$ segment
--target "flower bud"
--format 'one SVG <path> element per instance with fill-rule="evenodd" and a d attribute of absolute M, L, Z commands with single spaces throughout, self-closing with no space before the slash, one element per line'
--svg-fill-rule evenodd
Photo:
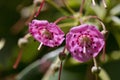
<path fill-rule="evenodd" d="M 92 66 L 94 67 L 91 68 L 91 72 L 95 74 L 99 74 L 101 70 L 101 67 Z"/>
<path fill-rule="evenodd" d="M 20 38 L 18 41 L 18 46 L 20 47 L 24 44 L 28 43 L 28 40 L 25 38 Z"/>
<path fill-rule="evenodd" d="M 59 58 L 62 62 L 66 57 L 66 54 L 62 52 L 60 52 L 59 57 Z"/>

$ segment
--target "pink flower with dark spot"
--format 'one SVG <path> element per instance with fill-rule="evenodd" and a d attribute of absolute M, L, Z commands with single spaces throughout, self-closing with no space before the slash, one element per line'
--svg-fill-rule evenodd
<path fill-rule="evenodd" d="M 68 50 L 69 52 L 70 50 L 70 52 L 73 57 L 74 58 L 79 61 L 81 62 L 85 62 L 91 59 L 92 58 L 97 56 L 104 46 L 105 44 L 104 37 L 98 29 L 96 29 L 96 27 L 92 25 L 84 24 L 83 25 L 77 26 L 72 28 L 68 34 L 67 32 L 66 39 L 66 46 Z"/>
<path fill-rule="evenodd" d="M 29 25 L 29 31 L 31 34 L 37 41 L 42 43 L 43 45 L 51 47 L 59 46 L 63 41 L 64 39 L 64 32 L 54 23 L 50 23 L 46 20 L 33 20 Z"/>

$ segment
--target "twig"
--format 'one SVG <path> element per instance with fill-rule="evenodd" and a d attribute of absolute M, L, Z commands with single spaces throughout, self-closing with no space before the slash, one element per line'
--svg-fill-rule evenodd
<path fill-rule="evenodd" d="M 50 4 L 63 14 L 63 15 L 68 16 L 69 14 L 69 13 L 65 11 L 65 10 L 61 8 L 56 4 L 54 4 L 56 3 L 50 0 L 46 0 L 46 2 L 48 2 Z"/>
<path fill-rule="evenodd" d="M 63 0 L 62 1 L 69 11 L 73 14 L 75 13 L 69 6 L 66 2 L 67 1 Z"/>
<path fill-rule="evenodd" d="M 61 60 L 60 66 L 58 79 L 59 80 L 61 79 L 61 75 L 62 69 L 62 64 L 63 62 Z"/>
<path fill-rule="evenodd" d="M 42 8 L 45 2 L 45 0 L 42 0 L 42 1 L 39 8 L 37 13 L 36 13 L 34 17 L 37 17 L 41 11 Z"/>
<path fill-rule="evenodd" d="M 22 56 L 22 48 L 21 48 L 18 54 L 17 60 L 16 61 L 13 66 L 14 70 L 15 69 L 17 68 Z"/>
<path fill-rule="evenodd" d="M 93 18 L 98 20 L 102 26 L 103 30 L 106 31 L 107 31 L 105 26 L 101 19 L 99 17 L 95 16 L 88 16 L 87 19 L 89 19 Z"/>
<path fill-rule="evenodd" d="M 85 2 L 85 0 L 82 0 L 81 6 L 80 7 L 80 11 L 79 9 L 81 15 L 83 13 L 83 9 Z"/>
<path fill-rule="evenodd" d="M 56 24 L 62 20 L 69 18 L 75 18 L 72 16 L 64 16 L 59 18 L 55 21 L 53 22 Z"/>

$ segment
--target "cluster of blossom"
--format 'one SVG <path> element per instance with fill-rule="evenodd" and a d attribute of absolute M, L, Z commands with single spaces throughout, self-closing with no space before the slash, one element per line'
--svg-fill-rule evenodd
<path fill-rule="evenodd" d="M 69 52 L 73 58 L 80 62 L 86 62 L 92 59 L 93 59 L 94 63 L 94 65 L 92 69 L 92 72 L 98 72 L 100 71 L 100 67 L 97 66 L 97 61 L 96 63 L 95 57 L 98 56 L 98 55 L 102 49 L 105 49 L 105 39 L 104 35 L 106 34 L 106 30 L 104 25 L 101 21 L 97 16 L 88 16 L 88 18 L 94 18 L 100 21 L 101 24 L 103 28 L 103 30 L 104 31 L 100 32 L 95 25 L 89 24 L 83 23 L 85 24 L 77 25 L 72 27 L 67 34 L 64 33 L 56 23 L 63 19 L 68 17 L 63 17 L 58 19 L 54 22 L 49 22 L 46 20 L 39 20 L 35 19 L 30 22 L 29 25 L 29 31 L 30 35 L 29 34 L 24 37 L 25 38 L 20 39 L 19 44 L 20 47 L 22 43 L 26 43 L 28 42 L 27 38 L 31 35 L 36 40 L 39 42 L 40 42 L 40 46 L 38 48 L 39 51 L 42 45 L 44 45 L 50 47 L 55 47 L 60 46 L 65 40 L 65 47 L 63 51 L 63 52 L 60 53 L 59 57 L 61 61 L 65 58 L 66 55 L 64 53 L 65 49 L 69 51 Z M 34 16 L 36 17 L 38 16 L 45 1 L 46 0 L 42 0 L 40 7 L 36 15 Z M 85 1 L 86 0 L 82 0 L 82 3 L 80 9 L 80 13 L 82 13 L 83 5 Z M 102 0 L 103 4 L 104 4 L 105 8 L 107 7 L 104 0 Z M 38 1 L 39 3 L 39 0 L 34 0 L 34 2 L 36 5 Z M 93 5 L 95 5 L 95 0 L 92 0 Z M 16 62 L 16 66 L 17 64 L 19 62 Z M 59 78 L 60 76 L 60 74 L 59 73 Z M 61 67 L 60 69 L 62 69 Z M 62 67 L 62 64 L 61 65 Z M 61 70 L 60 71 L 61 73 Z M 59 79 L 60 80 L 60 78 Z"/>
<path fill-rule="evenodd" d="M 31 33 L 24 36 L 24 37 L 19 39 L 18 43 L 19 47 L 21 47 L 23 43 L 24 44 L 28 42 L 28 38 L 31 36 L 33 36 L 36 41 L 40 42 L 40 46 L 38 48 L 39 51 L 42 46 L 43 45 L 47 46 L 52 47 L 60 46 L 63 42 L 65 39 L 66 45 L 65 43 L 65 47 L 62 53 L 64 53 L 65 49 L 67 49 L 70 53 L 72 57 L 80 62 L 86 62 L 92 59 L 94 60 L 95 58 L 100 52 L 103 48 L 103 52 L 105 49 L 105 41 L 104 36 L 106 33 L 107 32 L 104 25 L 101 21 L 97 16 L 88 16 L 88 20 L 90 18 L 94 18 L 100 21 L 101 24 L 103 28 L 103 31 L 101 32 L 98 30 L 96 26 L 89 24 L 82 24 L 80 21 L 81 25 L 77 25 L 72 27 L 69 32 L 65 35 L 64 33 L 57 24 L 60 20 L 68 18 L 71 18 L 71 16 L 64 17 L 64 16 L 54 21 L 56 22 L 51 23 L 46 20 L 39 20 L 35 19 L 29 22 L 29 33 Z M 33 17 L 37 17 L 38 16 L 45 1 L 46 0 L 42 0 L 42 2 L 39 0 L 34 0 L 34 4 L 37 5 L 37 3 L 41 2 L 40 6 L 37 13 L 36 11 L 34 14 L 35 16 Z M 19 55 L 14 65 L 14 68 L 16 68 L 20 60 L 21 56 L 21 49 L 20 52 L 20 57 Z M 82 5 L 80 7 L 80 13 L 82 13 L 83 5 L 85 1 L 86 0 L 82 0 Z M 105 2 L 106 1 L 102 0 L 103 3 L 105 8 L 107 7 Z M 92 0 L 93 5 L 95 5 L 95 0 Z M 59 55 L 63 55 L 65 54 L 61 54 Z M 74 17 L 73 15 L 72 18 Z"/>
<path fill-rule="evenodd" d="M 46 46 L 52 47 L 59 46 L 61 45 L 65 38 L 66 43 L 66 47 L 69 52 L 71 53 L 72 57 L 81 62 L 85 62 L 91 59 L 92 58 L 97 56 L 100 51 L 101 51 L 105 44 L 104 37 L 104 36 L 96 27 L 96 26 L 88 24 L 84 24 L 77 26 L 74 27 L 70 29 L 70 30 L 66 35 L 66 39 L 65 36 L 64 32 L 60 29 L 58 25 L 54 23 L 50 23 L 46 20 L 32 20 L 32 21 L 29 25 L 29 34 L 30 32 L 32 36 L 39 42 Z"/>

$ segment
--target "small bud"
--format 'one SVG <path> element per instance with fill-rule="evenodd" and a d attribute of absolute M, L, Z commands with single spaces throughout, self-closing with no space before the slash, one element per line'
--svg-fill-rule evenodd
<path fill-rule="evenodd" d="M 24 44 L 28 43 L 28 40 L 25 38 L 20 38 L 18 41 L 18 46 L 20 47 Z"/>
<path fill-rule="evenodd" d="M 62 62 L 66 57 L 66 54 L 62 52 L 60 52 L 59 57 L 59 58 Z"/>
<path fill-rule="evenodd" d="M 27 18 L 31 16 L 31 8 L 29 7 L 25 7 L 21 9 L 20 13 L 22 18 Z"/>
<path fill-rule="evenodd" d="M 99 67 L 93 66 L 91 70 L 91 72 L 95 74 L 99 74 L 101 70 L 101 67 Z"/>
<path fill-rule="evenodd" d="M 0 40 L 0 50 L 5 46 L 5 42 L 6 42 L 4 38 L 3 38 L 1 39 Z"/>

